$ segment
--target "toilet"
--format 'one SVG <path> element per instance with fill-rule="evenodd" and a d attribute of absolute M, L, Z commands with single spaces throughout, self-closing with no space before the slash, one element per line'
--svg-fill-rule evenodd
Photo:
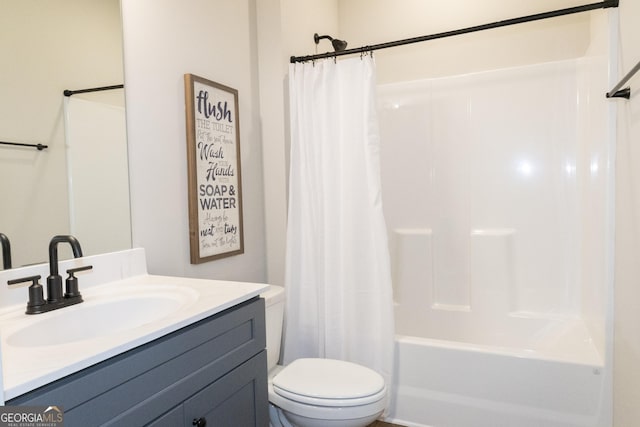
<path fill-rule="evenodd" d="M 387 391 L 383 377 L 371 369 L 354 363 L 331 359 L 310 358 L 298 359 L 286 366 L 277 365 L 279 359 L 285 300 L 284 288 L 271 285 L 269 290 L 261 295 L 265 300 L 266 310 L 267 357 L 269 373 L 268 382 L 270 426 L 275 427 L 364 427 L 375 421 L 383 412 L 387 403 Z"/>

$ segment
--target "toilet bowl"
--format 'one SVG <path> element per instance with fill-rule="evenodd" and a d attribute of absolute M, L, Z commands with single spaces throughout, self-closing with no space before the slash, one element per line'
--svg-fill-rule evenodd
<path fill-rule="evenodd" d="M 269 290 L 262 295 L 266 304 L 267 352 L 269 371 L 269 380 L 268 384 L 270 408 L 270 426 L 275 427 L 364 427 L 376 420 L 383 412 L 387 403 L 387 390 L 382 376 L 370 369 L 353 363 L 339 360 L 310 358 L 298 359 L 286 366 L 277 365 L 280 349 L 283 316 L 284 312 L 284 288 L 272 285 Z"/>

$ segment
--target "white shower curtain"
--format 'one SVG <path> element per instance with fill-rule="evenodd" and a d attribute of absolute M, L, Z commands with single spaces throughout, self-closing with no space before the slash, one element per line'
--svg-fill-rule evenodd
<path fill-rule="evenodd" d="M 375 63 L 371 56 L 361 58 L 290 65 L 291 155 L 289 206 L 285 289 L 287 298 L 283 360 L 285 364 L 302 357 L 319 357 L 346 360 L 370 367 L 383 375 L 390 386 L 394 349 L 393 303 L 386 229 L 383 218 L 379 166 L 379 140 L 375 96 Z"/>

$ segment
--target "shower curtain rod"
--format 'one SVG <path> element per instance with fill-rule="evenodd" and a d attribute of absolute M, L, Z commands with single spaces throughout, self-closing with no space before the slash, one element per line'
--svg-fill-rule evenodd
<path fill-rule="evenodd" d="M 75 94 L 85 93 L 90 92 L 103 91 L 124 88 L 124 85 L 115 85 L 84 89 L 76 90 L 64 90 L 62 94 L 66 97 L 69 97 Z M 0 145 L 4 145 L 26 147 L 31 147 L 36 148 L 39 152 L 49 147 L 48 146 L 40 143 L 34 144 L 23 143 L 9 142 L 0 141 Z"/>
<path fill-rule="evenodd" d="M 290 56 L 290 63 L 312 61 L 318 59 L 329 58 L 358 53 L 362 54 L 376 50 L 394 47 L 469 33 L 534 21 L 599 9 L 619 6 L 619 0 L 605 0 L 605 1 L 542 13 L 516 18 L 499 21 L 487 24 L 469 27 L 457 30 L 444 32 L 390 42 L 354 48 L 336 52 L 329 52 L 321 54 L 302 56 Z"/>
<path fill-rule="evenodd" d="M 64 90 L 63 94 L 65 95 L 63 96 L 69 97 L 75 94 L 102 91 L 117 89 L 124 88 L 124 85 L 120 84 L 122 85 L 117 85 L 107 86 L 92 88 L 76 90 Z"/>
<path fill-rule="evenodd" d="M 623 85 L 633 77 L 640 69 L 640 62 L 638 62 L 621 80 L 618 84 L 611 89 L 606 95 L 606 98 L 614 98 L 616 97 L 621 98 L 630 99 L 631 89 L 628 87 L 621 89 Z"/>
<path fill-rule="evenodd" d="M 34 144 L 22 143 L 8 142 L 0 141 L 0 145 L 20 146 L 25 147 L 31 147 L 35 148 L 39 151 L 41 151 L 47 148 L 48 148 L 48 146 L 40 143 Z"/>

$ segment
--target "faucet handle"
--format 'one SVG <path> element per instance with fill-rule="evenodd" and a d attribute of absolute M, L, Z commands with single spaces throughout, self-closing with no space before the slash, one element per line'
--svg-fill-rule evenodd
<path fill-rule="evenodd" d="M 29 287 L 29 299 L 27 305 L 27 314 L 34 314 L 42 312 L 38 309 L 46 304 L 43 293 L 43 288 L 39 281 L 41 277 L 40 275 L 36 275 L 17 279 L 10 280 L 6 283 L 10 285 L 27 282 L 33 282 Z"/>
<path fill-rule="evenodd" d="M 92 264 L 87 266 L 79 267 L 66 270 L 69 275 L 65 281 L 65 298 L 81 297 L 78 286 L 78 279 L 73 275 L 77 272 L 89 270 L 93 268 Z"/>
<path fill-rule="evenodd" d="M 79 267 L 66 270 L 67 273 L 71 276 L 75 275 L 74 274 L 74 273 L 82 271 L 90 270 L 94 267 L 92 265 L 88 265 L 88 266 Z"/>
<path fill-rule="evenodd" d="M 39 279 L 41 278 L 41 275 L 38 275 L 34 276 L 30 276 L 16 279 L 8 280 L 6 284 L 11 285 L 28 282 L 33 282 L 32 286 L 37 284 Z"/>

